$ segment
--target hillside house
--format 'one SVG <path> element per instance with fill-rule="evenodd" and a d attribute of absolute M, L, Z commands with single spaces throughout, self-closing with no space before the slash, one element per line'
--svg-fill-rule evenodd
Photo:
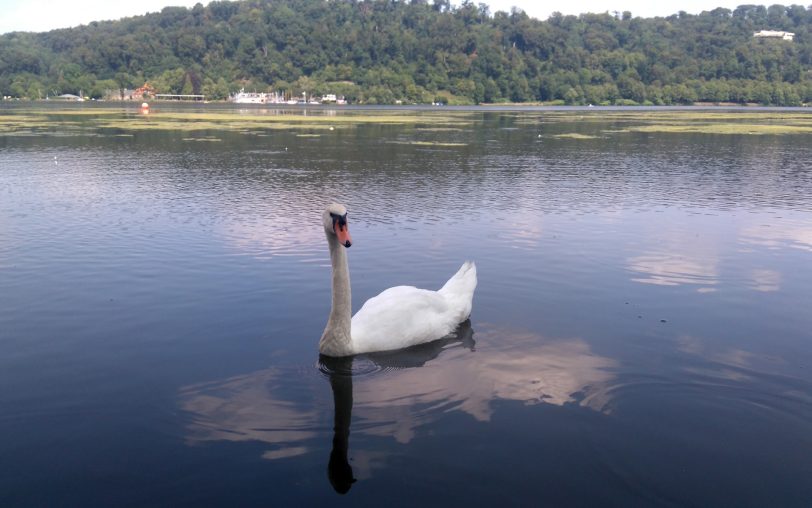
<path fill-rule="evenodd" d="M 766 30 L 762 30 L 758 32 L 754 32 L 753 37 L 758 38 L 779 38 L 783 40 L 789 41 L 793 41 L 795 33 L 782 31 Z"/>

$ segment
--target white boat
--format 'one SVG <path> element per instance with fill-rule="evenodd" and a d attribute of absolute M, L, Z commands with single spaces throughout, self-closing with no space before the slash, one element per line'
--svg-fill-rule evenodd
<path fill-rule="evenodd" d="M 235 94 L 233 98 L 233 102 L 241 104 L 262 104 L 266 103 L 266 94 L 262 93 L 250 92 L 246 92 L 242 88 L 239 93 Z"/>
<path fill-rule="evenodd" d="M 278 93 L 268 93 L 246 92 L 242 88 L 239 93 L 235 94 L 232 98 L 233 102 L 241 104 L 275 104 L 284 103 L 283 97 Z"/>

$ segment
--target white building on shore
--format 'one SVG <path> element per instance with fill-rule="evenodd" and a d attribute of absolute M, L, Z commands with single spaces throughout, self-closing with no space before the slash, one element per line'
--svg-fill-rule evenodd
<path fill-rule="evenodd" d="M 762 30 L 758 32 L 754 32 L 753 37 L 758 38 L 779 38 L 783 40 L 789 41 L 793 41 L 795 33 L 782 31 L 766 30 Z"/>

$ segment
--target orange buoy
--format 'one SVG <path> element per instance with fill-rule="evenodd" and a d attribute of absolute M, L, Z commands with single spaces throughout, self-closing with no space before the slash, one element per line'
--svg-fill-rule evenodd
<path fill-rule="evenodd" d="M 147 102 L 143 102 L 141 106 L 141 113 L 147 115 L 145 114 L 149 114 L 149 105 Z"/>

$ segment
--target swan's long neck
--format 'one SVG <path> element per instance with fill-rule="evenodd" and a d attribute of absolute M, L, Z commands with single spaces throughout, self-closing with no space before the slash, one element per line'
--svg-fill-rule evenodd
<path fill-rule="evenodd" d="M 335 235 L 327 234 L 332 267 L 332 303 L 329 318 L 319 344 L 320 353 L 332 356 L 344 356 L 352 354 L 351 339 L 351 289 L 346 248 L 340 245 Z"/>

